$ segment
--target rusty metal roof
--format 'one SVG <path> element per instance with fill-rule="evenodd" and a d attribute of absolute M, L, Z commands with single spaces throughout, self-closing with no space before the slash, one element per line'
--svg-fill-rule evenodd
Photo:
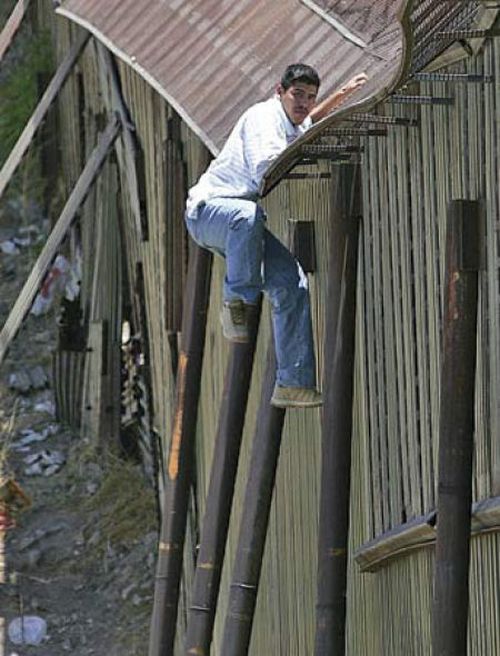
<path fill-rule="evenodd" d="M 358 102 L 375 94 L 388 85 L 397 73 L 402 53 L 402 32 L 397 16 L 408 0 L 338 0 L 334 1 L 290 0 L 173 0 L 66 0 L 57 11 L 88 29 L 120 57 L 135 69 L 167 99 L 214 153 L 218 152 L 240 114 L 253 103 L 270 96 L 286 65 L 300 60 L 317 68 L 322 79 L 321 95 L 325 95 L 358 72 L 366 71 L 371 79 L 354 100 Z"/>

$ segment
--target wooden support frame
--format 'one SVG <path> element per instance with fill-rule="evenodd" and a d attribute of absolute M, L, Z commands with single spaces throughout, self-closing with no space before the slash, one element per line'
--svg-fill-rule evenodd
<path fill-rule="evenodd" d="M 31 306 L 41 284 L 56 254 L 59 247 L 75 218 L 78 210 L 100 170 L 112 145 L 120 132 L 121 124 L 117 116 L 113 116 L 104 131 L 100 136 L 99 142 L 90 156 L 58 219 L 6 321 L 0 333 L 0 364 L 8 349 L 10 343 L 16 334 Z"/>
<path fill-rule="evenodd" d="M 50 106 L 56 97 L 73 68 L 83 49 L 90 37 L 90 33 L 84 32 L 77 39 L 59 66 L 42 97 L 4 164 L 0 172 L 0 199 L 29 146 L 37 130 L 40 126 Z"/>
<path fill-rule="evenodd" d="M 0 62 L 2 61 L 5 54 L 12 42 L 17 32 L 20 27 L 31 0 L 18 0 L 0 34 Z"/>

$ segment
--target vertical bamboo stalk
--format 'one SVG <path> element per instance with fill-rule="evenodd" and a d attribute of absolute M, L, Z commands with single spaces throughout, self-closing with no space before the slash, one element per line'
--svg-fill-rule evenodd
<path fill-rule="evenodd" d="M 176 403 L 165 486 L 159 547 L 149 648 L 149 656 L 171 656 L 173 652 L 177 619 L 179 592 L 188 506 L 195 438 L 208 305 L 212 256 L 209 252 L 191 243 L 182 322 L 182 332 L 176 390 Z"/>
<path fill-rule="evenodd" d="M 193 585 L 193 590 L 187 625 L 186 654 L 194 654 L 198 656 L 208 656 L 212 639 L 214 622 L 229 523 L 242 436 L 254 357 L 260 311 L 260 303 L 250 318 L 251 323 L 250 328 L 251 338 L 248 344 L 232 344 L 230 358 L 226 370 L 225 383 L 220 411 L 211 475 L 206 502 L 206 508 Z"/>
<path fill-rule="evenodd" d="M 448 214 L 447 259 L 446 266 L 441 395 L 436 554 L 434 577 L 432 640 L 434 656 L 466 656 L 469 595 L 468 584 L 470 554 L 469 549 L 471 518 L 475 375 L 476 363 L 479 250 L 481 225 L 481 209 L 478 201 L 455 200 L 450 203 Z"/>
<path fill-rule="evenodd" d="M 245 494 L 236 555 L 229 598 L 229 604 L 224 626 L 221 654 L 229 656 L 243 656 L 248 653 L 263 556 L 280 447 L 285 410 L 271 406 L 270 401 L 275 381 L 276 367 L 274 347 L 270 346 L 252 451 L 247 484 Z"/>
<path fill-rule="evenodd" d="M 337 199 L 334 205 L 331 231 L 328 300 L 326 311 L 324 396 L 320 509 L 319 529 L 315 651 L 315 656 L 343 656 L 345 652 L 345 632 L 348 535 L 349 531 L 352 419 L 357 272 L 359 225 L 359 176 L 356 167 L 341 167 L 338 180 Z"/>

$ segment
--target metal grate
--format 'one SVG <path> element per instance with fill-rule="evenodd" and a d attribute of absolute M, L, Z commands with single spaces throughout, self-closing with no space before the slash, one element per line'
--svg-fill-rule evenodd
<path fill-rule="evenodd" d="M 470 27 L 479 12 L 480 2 L 458 2 L 450 0 L 444 0 L 440 2 L 433 0 L 415 0 L 415 7 L 412 12 L 411 19 L 413 30 L 414 46 L 412 54 L 411 72 L 421 71 L 427 64 L 438 56 L 450 46 L 456 39 L 452 32 Z"/>

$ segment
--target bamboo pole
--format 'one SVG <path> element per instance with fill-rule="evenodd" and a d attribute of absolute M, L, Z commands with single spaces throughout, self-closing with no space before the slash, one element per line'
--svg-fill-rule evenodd
<path fill-rule="evenodd" d="M 469 550 L 471 517 L 475 379 L 477 336 L 478 277 L 481 221 L 480 203 L 476 201 L 455 200 L 450 203 L 448 213 L 447 258 L 446 265 L 440 424 L 436 551 L 432 627 L 433 656 L 466 656 L 469 595 L 468 582 L 470 554 Z"/>
<path fill-rule="evenodd" d="M 270 401 L 275 381 L 276 368 L 274 347 L 270 345 L 255 434 L 243 507 L 236 556 L 233 570 L 228 609 L 224 626 L 221 653 L 227 656 L 243 656 L 248 653 L 268 523 L 281 441 L 285 410 L 271 406 Z"/>
<path fill-rule="evenodd" d="M 260 304 L 253 313 L 250 329 L 251 337 L 249 343 L 233 344 L 226 372 L 211 474 L 206 503 L 206 508 L 193 585 L 193 590 L 188 615 L 186 638 L 186 654 L 194 654 L 198 656 L 208 656 L 212 639 L 216 608 L 232 503 L 239 456 L 254 357 L 260 312 Z"/>
<path fill-rule="evenodd" d="M 149 656 L 171 656 L 173 652 L 177 619 L 179 592 L 193 460 L 202 367 L 210 286 L 212 256 L 208 251 L 191 243 L 182 324 L 182 331 L 177 378 L 175 412 L 167 467 L 162 516 L 149 647 Z"/>
<path fill-rule="evenodd" d="M 315 656 L 343 656 L 345 652 L 345 631 L 348 533 L 350 491 L 353 387 L 354 365 L 356 297 L 359 227 L 359 170 L 352 166 L 345 166 L 339 171 L 338 189 L 331 229 L 328 301 L 326 311 L 324 404 L 322 433 L 322 462 L 319 529 Z"/>

